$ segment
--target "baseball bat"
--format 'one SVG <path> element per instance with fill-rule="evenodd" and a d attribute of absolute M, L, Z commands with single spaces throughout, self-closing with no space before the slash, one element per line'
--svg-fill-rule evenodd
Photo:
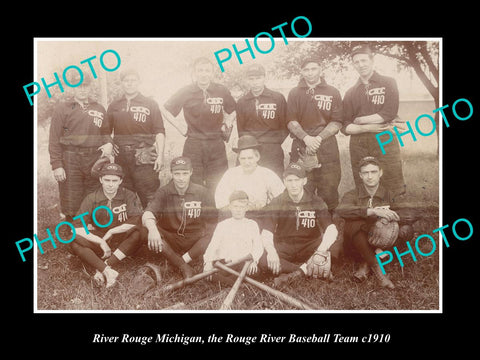
<path fill-rule="evenodd" d="M 243 279 L 250 284 L 255 286 L 264 291 L 287 303 L 296 307 L 303 310 L 314 310 L 313 308 L 305 303 L 286 294 L 274 289 L 270 287 L 247 276 Z M 218 268 L 234 275 L 241 275 L 236 271 L 228 267 L 221 263 L 216 262 L 215 265 Z"/>
<path fill-rule="evenodd" d="M 231 305 L 236 294 L 242 282 L 246 275 L 248 269 L 252 261 L 248 260 L 249 261 L 246 261 L 240 273 L 240 274 L 232 287 L 230 291 L 224 300 L 220 308 L 220 310 L 227 310 L 231 309 Z M 215 266 L 217 265 L 216 263 Z"/>
<path fill-rule="evenodd" d="M 172 284 L 166 285 L 160 291 L 165 292 L 180 288 L 186 285 L 188 285 L 205 278 L 210 276 L 220 270 L 217 268 L 213 268 L 213 269 L 197 274 L 189 278 L 184 279 Z M 226 264 L 226 267 L 230 266 L 234 266 L 241 263 L 252 259 L 250 254 L 231 263 Z"/>

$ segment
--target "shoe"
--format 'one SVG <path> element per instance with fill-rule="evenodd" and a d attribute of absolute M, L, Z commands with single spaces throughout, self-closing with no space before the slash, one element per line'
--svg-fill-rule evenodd
<path fill-rule="evenodd" d="M 296 279 L 304 276 L 304 274 L 302 270 L 297 270 L 295 271 L 290 273 L 282 274 L 278 276 L 274 279 L 274 287 L 278 289 L 284 288 L 285 287 Z"/>
<path fill-rule="evenodd" d="M 117 278 L 119 274 L 115 269 L 114 271 L 111 267 L 107 266 L 104 270 L 103 273 L 105 277 L 106 281 L 106 288 L 109 288 L 116 284 L 116 278 Z"/>
<path fill-rule="evenodd" d="M 192 277 L 195 273 L 191 266 L 186 263 L 180 266 L 180 270 L 182 273 L 183 278 L 186 279 Z"/>
<path fill-rule="evenodd" d="M 96 272 L 93 277 L 93 279 L 96 285 L 100 286 L 104 285 L 105 281 L 104 275 L 98 270 L 96 270 Z"/>
<path fill-rule="evenodd" d="M 390 289 L 394 289 L 395 287 L 394 285 L 388 277 L 382 273 L 382 269 L 381 271 L 379 264 L 375 264 L 374 266 L 371 266 L 371 269 L 378 281 L 380 286 L 385 287 Z"/>
<path fill-rule="evenodd" d="M 362 282 L 366 280 L 370 271 L 370 269 L 367 263 L 366 262 L 362 262 L 359 266 L 357 270 L 354 272 L 353 276 L 355 281 L 358 282 Z"/>

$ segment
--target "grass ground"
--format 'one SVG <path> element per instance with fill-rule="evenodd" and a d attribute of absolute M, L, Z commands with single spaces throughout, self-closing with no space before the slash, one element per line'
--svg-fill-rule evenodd
<path fill-rule="evenodd" d="M 79 259 L 68 253 L 66 245 L 59 244 L 55 250 L 48 244 L 43 255 L 38 252 L 37 275 L 37 309 L 42 310 L 158 310 L 162 309 L 217 310 L 230 289 L 204 280 L 166 294 L 154 288 L 142 296 L 132 293 L 131 286 L 136 269 L 149 260 L 160 265 L 164 285 L 181 279 L 180 274 L 165 261 L 154 256 L 144 246 L 135 257 L 125 259 L 118 268 L 121 274 L 115 287 L 108 289 L 95 286 L 91 278 L 92 270 L 84 267 Z M 352 281 L 353 262 L 343 257 L 333 263 L 332 268 L 335 279 L 331 282 L 314 279 L 302 279 L 286 288 L 284 292 L 310 304 L 316 309 L 331 310 L 435 310 L 439 308 L 439 260 L 438 251 L 428 257 L 417 256 L 417 263 L 408 257 L 403 258 L 405 265 L 402 269 L 396 260 L 385 268 L 397 288 L 393 290 L 379 289 L 372 275 L 363 284 Z M 415 204 L 428 205 L 421 219 L 414 224 L 416 234 L 431 234 L 432 230 L 438 227 L 438 158 L 431 152 L 403 152 L 404 172 L 408 189 L 408 200 Z M 46 237 L 45 228 L 53 229 L 61 220 L 58 205 L 58 190 L 45 159 L 46 141 L 39 141 L 39 153 L 37 175 L 37 233 L 40 240 Z M 233 310 L 294 310 L 293 306 L 287 305 L 276 298 L 250 285 L 243 285 L 235 298 L 233 305 Z M 347 138 L 339 137 L 342 167 L 342 181 L 339 188 L 340 195 L 352 187 Z M 166 159 L 172 158 L 178 151 L 178 142 L 166 144 Z M 162 172 L 161 179 L 164 184 L 168 179 L 168 173 Z M 202 265 L 198 262 L 193 264 L 196 271 L 200 273 Z M 272 285 L 272 276 L 262 280 L 268 285 Z M 438 235 L 433 235 L 438 244 Z M 43 133 L 39 132 L 39 140 Z M 429 251 L 428 246 L 424 253 Z"/>

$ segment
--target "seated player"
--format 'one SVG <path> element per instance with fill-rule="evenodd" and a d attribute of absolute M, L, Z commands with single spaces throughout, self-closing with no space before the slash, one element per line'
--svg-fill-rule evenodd
<path fill-rule="evenodd" d="M 332 222 L 331 216 L 325 203 L 321 198 L 309 192 L 305 187 L 307 180 L 305 170 L 299 164 L 291 163 L 286 168 L 283 175 L 283 180 L 286 190 L 262 209 L 261 221 L 262 227 L 261 237 L 266 251 L 259 261 L 259 267 L 263 270 L 269 270 L 275 275 L 282 274 L 275 281 L 276 286 L 280 286 L 294 278 L 305 275 L 309 276 L 330 278 L 331 261 L 329 248 L 336 240 L 338 233 L 336 226 Z"/>
<path fill-rule="evenodd" d="M 141 245 L 139 222 L 142 212 L 141 201 L 135 193 L 121 186 L 124 174 L 120 165 L 108 162 L 104 164 L 99 173 L 101 186 L 95 191 L 86 196 L 79 207 L 77 218 L 74 222 L 76 238 L 70 245 L 72 252 L 76 255 L 85 263 L 96 269 L 95 280 L 98 284 L 106 283 L 107 288 L 114 285 L 119 274 L 114 268 L 117 264 L 127 256 L 135 253 Z M 95 219 L 92 218 L 93 211 L 100 206 L 105 206 L 109 208 L 114 217 L 109 227 L 98 227 L 97 223 L 103 225 L 108 224 L 111 216 L 106 210 L 101 208 L 95 211 Z M 115 241 L 121 242 L 112 254 L 110 244 Z"/>
<path fill-rule="evenodd" d="M 372 245 L 369 235 L 378 219 L 386 223 L 393 222 L 400 222 L 398 233 L 398 239 L 409 240 L 413 235 L 413 229 L 409 223 L 412 219 L 406 207 L 402 208 L 396 203 L 391 191 L 387 191 L 380 183 L 383 172 L 379 162 L 375 157 L 368 156 L 360 160 L 359 167 L 359 175 L 362 181 L 362 185 L 344 195 L 336 211 L 339 216 L 345 219 L 344 234 L 344 244 L 345 254 L 350 254 L 360 263 L 353 277 L 358 281 L 365 281 L 371 269 L 381 286 L 393 289 L 394 285 L 390 279 L 382 273 L 375 256 L 376 245 Z M 394 242 L 388 245 L 393 246 Z"/>
<path fill-rule="evenodd" d="M 204 186 L 190 182 L 193 170 L 191 160 L 187 157 L 176 157 L 171 162 L 172 181 L 157 190 L 152 200 L 147 206 L 142 217 L 142 222 L 144 226 L 142 237 L 148 242 L 148 248 L 152 251 L 163 254 L 169 262 L 180 270 L 184 278 L 192 277 L 195 270 L 189 265 L 190 261 L 203 255 L 210 241 L 216 223 L 218 219 L 217 211 L 213 205 L 213 201 Z"/>

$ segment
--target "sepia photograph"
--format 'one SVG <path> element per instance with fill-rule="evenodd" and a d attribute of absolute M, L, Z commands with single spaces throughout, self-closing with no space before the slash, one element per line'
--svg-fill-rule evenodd
<path fill-rule="evenodd" d="M 34 237 L 16 242 L 20 258 L 33 251 L 34 265 L 34 312 L 179 313 L 257 313 L 442 312 L 442 171 L 442 42 L 442 38 L 326 38 L 262 36 L 254 39 L 228 38 L 34 38 L 34 82 L 24 86 L 26 106 L 33 106 L 35 122 L 34 147 Z M 468 116 L 469 102 L 459 100 L 451 106 L 457 119 Z M 465 224 L 458 224 L 458 239 L 466 236 Z"/>

